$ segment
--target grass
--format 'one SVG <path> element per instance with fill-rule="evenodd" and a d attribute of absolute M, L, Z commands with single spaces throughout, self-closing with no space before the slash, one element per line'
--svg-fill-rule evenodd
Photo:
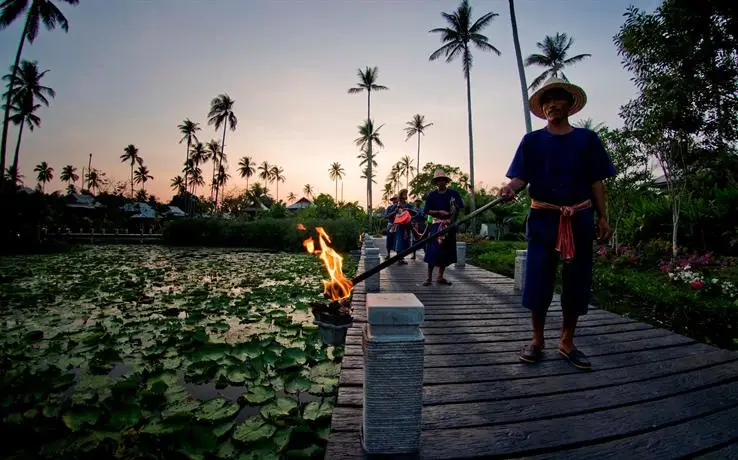
<path fill-rule="evenodd" d="M 296 456 L 320 456 L 326 444 L 343 348 L 323 347 L 307 303 L 321 298 L 323 270 L 316 256 L 256 253 L 246 251 L 130 246 L 98 246 L 67 254 L 0 258 L 0 304 L 0 393 L 3 397 L 0 415 L 6 458 L 264 458 L 286 454 Z"/>

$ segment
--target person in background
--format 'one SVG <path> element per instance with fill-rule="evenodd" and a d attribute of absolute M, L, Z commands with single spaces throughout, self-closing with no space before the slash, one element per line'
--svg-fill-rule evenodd
<path fill-rule="evenodd" d="M 398 254 L 406 250 L 410 247 L 412 239 L 412 219 L 416 212 L 414 206 L 408 202 L 408 190 L 402 189 L 398 195 L 398 202 L 396 206 L 394 224 L 392 230 L 395 235 L 395 252 Z M 406 265 L 407 261 L 402 258 L 397 263 L 401 265 Z"/>
<path fill-rule="evenodd" d="M 387 258 L 391 257 L 391 252 L 395 247 L 395 233 L 390 231 L 393 225 L 396 212 L 397 206 L 398 197 L 395 195 L 390 198 L 388 206 L 384 212 L 384 216 L 387 220 L 386 232 L 386 242 Z"/>
<path fill-rule="evenodd" d="M 462 199 L 458 192 L 447 187 L 451 180 L 440 167 L 434 173 L 432 183 L 438 188 L 428 194 L 425 205 L 424 213 L 432 217 L 430 235 L 447 227 L 464 207 Z M 427 243 L 424 261 L 428 264 L 428 276 L 424 286 L 432 285 L 433 272 L 435 267 L 439 269 L 437 283 L 443 285 L 451 285 L 452 283 L 444 278 L 444 273 L 447 266 L 456 262 L 456 230 L 452 229 L 444 235 L 434 238 Z"/>
<path fill-rule="evenodd" d="M 421 240 L 425 235 L 426 227 L 426 217 L 423 211 L 424 206 L 422 200 L 416 198 L 414 205 L 416 210 L 416 214 L 412 218 L 412 244 L 414 244 Z M 411 257 L 412 260 L 416 259 L 416 254 L 414 251 Z"/>

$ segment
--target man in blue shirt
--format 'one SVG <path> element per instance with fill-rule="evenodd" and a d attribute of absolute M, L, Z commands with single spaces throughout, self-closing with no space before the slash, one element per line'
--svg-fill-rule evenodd
<path fill-rule="evenodd" d="M 385 232 L 386 238 L 386 242 L 387 258 L 391 257 L 391 253 L 395 248 L 395 233 L 390 231 L 391 228 L 394 221 L 395 216 L 397 212 L 398 196 L 394 194 L 390 199 L 387 207 L 384 213 L 384 217 L 387 219 L 387 223 Z"/>
<path fill-rule="evenodd" d="M 532 202 L 527 222 L 528 253 L 522 304 L 532 312 L 533 340 L 521 349 L 520 358 L 523 362 L 536 363 L 542 358 L 546 314 L 553 295 L 558 261 L 563 260 L 561 301 L 563 314 L 563 324 L 558 352 L 579 369 L 590 369 L 591 365 L 585 354 L 574 346 L 574 334 L 579 316 L 587 313 L 592 281 L 592 250 L 595 233 L 594 214 L 597 213 L 597 236 L 601 239 L 609 239 L 611 233 L 606 214 L 604 180 L 615 175 L 614 167 L 597 134 L 591 130 L 571 127 L 567 118 L 580 110 L 586 103 L 586 95 L 580 87 L 553 77 L 531 96 L 529 103 L 531 113 L 547 121 L 547 127 L 524 135 L 506 176 L 512 180 L 501 190 L 501 195 L 510 198 L 527 185 Z"/>

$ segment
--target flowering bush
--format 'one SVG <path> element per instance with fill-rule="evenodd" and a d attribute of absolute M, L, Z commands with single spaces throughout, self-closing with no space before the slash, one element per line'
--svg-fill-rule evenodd
<path fill-rule="evenodd" d="M 708 283 L 705 279 L 704 274 L 694 270 L 690 263 L 682 266 L 678 266 L 672 271 L 668 271 L 668 265 L 667 268 L 668 276 L 670 280 L 684 283 L 689 285 L 691 289 L 699 290 L 704 289 L 706 294 L 721 295 L 733 300 L 735 305 L 738 306 L 738 288 L 731 282 L 712 277 Z M 664 267 L 662 264 L 662 271 L 664 271 Z"/>

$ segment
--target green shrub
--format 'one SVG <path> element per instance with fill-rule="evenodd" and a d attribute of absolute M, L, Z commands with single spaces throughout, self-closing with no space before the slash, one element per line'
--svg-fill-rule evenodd
<path fill-rule="evenodd" d="M 467 250 L 470 262 L 475 265 L 501 275 L 510 277 L 514 277 L 515 254 L 515 250 L 526 249 L 528 243 L 524 242 L 503 241 L 505 242 L 487 241 L 470 245 Z"/>
<path fill-rule="evenodd" d="M 239 219 L 231 220 L 214 217 L 209 218 L 183 218 L 168 223 L 163 229 L 163 239 L 166 244 L 184 246 L 202 246 L 239 247 L 277 251 L 300 252 L 304 250 L 301 242 L 309 236 L 315 237 L 314 227 L 322 226 L 332 239 L 332 246 L 338 251 L 344 252 L 357 248 L 359 236 L 362 230 L 362 223 L 351 219 L 322 220 L 314 219 L 300 221 L 309 231 L 301 231 L 297 229 L 298 220 L 265 218 L 254 221 L 247 221 Z"/>

